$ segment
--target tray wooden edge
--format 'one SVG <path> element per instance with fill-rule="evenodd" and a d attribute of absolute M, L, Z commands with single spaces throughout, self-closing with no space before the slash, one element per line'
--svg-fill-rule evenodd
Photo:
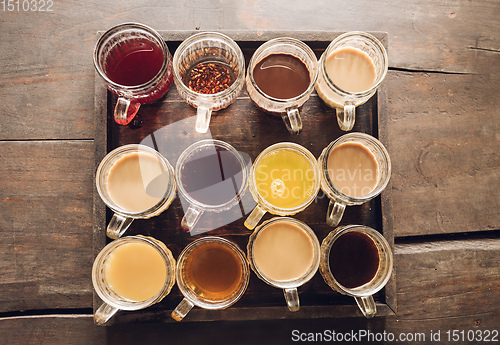
<path fill-rule="evenodd" d="M 270 307 L 256 308 L 245 307 L 239 308 L 233 307 L 221 310 L 209 310 L 198 308 L 192 309 L 186 317 L 181 321 L 182 323 L 201 322 L 224 321 L 248 321 L 271 320 L 330 319 L 359 317 L 364 318 L 356 304 L 350 305 L 308 306 L 301 306 L 299 311 L 295 312 L 290 312 L 283 300 L 283 305 Z M 120 312 L 109 321 L 109 325 L 116 324 L 122 324 L 140 322 L 150 322 L 173 323 L 178 322 L 170 317 L 172 310 L 154 311 L 149 311 L 146 309 L 141 312 L 141 317 L 138 319 L 134 312 Z M 393 315 L 393 311 L 387 304 L 381 303 L 376 303 L 377 311 L 377 318 Z"/>
<path fill-rule="evenodd" d="M 392 189 L 391 178 L 385 189 L 381 194 L 381 209 L 383 233 L 391 248 L 394 259 L 395 239 L 393 225 L 392 200 Z M 385 83 L 382 83 L 377 92 L 378 122 L 378 135 L 379 139 L 388 151 L 390 146 L 388 131 L 387 91 Z M 393 266 L 392 274 L 385 288 L 385 301 L 392 312 L 392 316 L 397 313 L 396 276 L 396 272 Z"/>

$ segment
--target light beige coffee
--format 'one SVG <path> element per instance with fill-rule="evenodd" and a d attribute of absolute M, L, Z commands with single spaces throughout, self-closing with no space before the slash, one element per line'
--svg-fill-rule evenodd
<path fill-rule="evenodd" d="M 169 180 L 168 174 L 164 173 L 165 168 L 156 156 L 143 152 L 134 152 L 125 155 L 115 162 L 110 169 L 107 179 L 107 190 L 112 201 L 119 206 L 129 212 L 141 212 L 150 209 L 163 199 L 159 196 L 165 195 Z"/>
<path fill-rule="evenodd" d="M 268 279 L 275 281 L 290 281 L 303 277 L 312 265 L 314 252 L 313 244 L 307 233 L 299 227 L 292 223 L 288 222 L 277 222 L 268 226 L 261 231 L 255 240 L 253 247 L 253 256 L 256 267 L 262 275 Z"/>
<path fill-rule="evenodd" d="M 334 147 L 328 158 L 327 163 L 328 174 L 335 187 L 341 192 L 349 196 L 361 198 L 367 195 L 374 190 L 377 185 L 378 179 L 378 164 L 375 157 L 368 148 L 361 144 L 353 142 L 347 142 Z"/>
<path fill-rule="evenodd" d="M 375 84 L 376 76 L 376 71 L 374 63 L 367 53 L 355 48 L 349 47 L 345 47 L 334 51 L 327 57 L 326 64 L 327 73 L 330 78 L 337 86 L 346 91 L 351 92 L 362 92 L 368 90 Z"/>

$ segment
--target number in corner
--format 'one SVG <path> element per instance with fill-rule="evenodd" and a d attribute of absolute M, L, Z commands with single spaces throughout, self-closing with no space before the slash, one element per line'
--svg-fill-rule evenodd
<path fill-rule="evenodd" d="M 53 12 L 52 6 L 54 5 L 53 0 L 0 0 L 1 11 L 6 12 Z"/>
<path fill-rule="evenodd" d="M 452 341 L 453 342 L 463 342 L 467 341 L 472 342 L 472 341 L 483 342 L 498 342 L 499 330 L 471 330 L 467 331 L 461 330 L 456 330 L 450 331 L 449 329 L 446 333 L 448 342 Z"/>

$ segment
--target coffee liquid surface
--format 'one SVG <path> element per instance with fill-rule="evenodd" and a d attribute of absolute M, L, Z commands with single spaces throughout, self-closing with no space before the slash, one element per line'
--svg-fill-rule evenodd
<path fill-rule="evenodd" d="M 286 54 L 270 54 L 257 63 L 253 70 L 253 77 L 256 84 L 262 92 L 274 98 L 283 99 L 288 99 L 296 97 L 302 94 L 308 89 L 310 82 L 310 77 L 309 72 L 305 64 L 298 58 L 292 55 Z"/>
<path fill-rule="evenodd" d="M 341 48 L 331 53 L 326 60 L 326 67 L 328 75 L 333 82 L 343 90 L 351 92 L 360 92 L 368 90 L 375 84 L 376 76 L 376 71 L 374 63 L 366 53 L 358 49 L 349 47 Z"/>
<path fill-rule="evenodd" d="M 366 147 L 361 144 L 353 142 L 348 142 L 339 145 L 332 150 L 327 161 L 327 166 L 329 177 L 336 188 L 341 192 L 352 197 L 364 197 L 374 190 L 378 181 L 378 164 L 375 157 Z"/>
<path fill-rule="evenodd" d="M 125 155 L 114 163 L 109 172 L 107 179 L 107 185 L 109 196 L 117 205 L 130 212 L 142 212 L 156 205 L 162 198 L 157 196 L 165 195 L 169 180 L 169 177 L 160 161 L 153 155 L 143 152 L 133 152 Z"/>
<path fill-rule="evenodd" d="M 186 261 L 184 272 L 186 282 L 195 293 L 204 298 L 209 300 L 218 301 L 231 297 L 238 289 L 243 279 L 243 269 L 242 264 L 237 255 L 233 250 L 224 244 L 216 243 L 207 243 L 195 249 Z"/>
<path fill-rule="evenodd" d="M 380 261 L 377 247 L 371 238 L 363 233 L 354 231 L 350 231 L 343 234 L 335 240 L 331 248 L 329 259 L 330 269 L 337 282 L 346 288 L 355 288 L 363 285 L 371 281 L 376 275 Z"/>
<path fill-rule="evenodd" d="M 163 258 L 153 247 L 144 243 L 134 243 L 124 244 L 116 248 L 110 255 L 105 266 L 105 276 L 108 283 L 117 294 L 127 299 L 135 301 L 144 301 L 154 297 L 160 293 L 165 283 L 167 271 Z"/>
<path fill-rule="evenodd" d="M 254 243 L 253 250 L 253 255 L 256 266 L 263 276 L 271 280 L 278 281 L 289 281 L 297 279 L 305 275 L 312 264 L 314 251 L 312 242 L 306 232 L 294 224 L 289 222 L 277 222 L 268 226 L 259 233 Z"/>

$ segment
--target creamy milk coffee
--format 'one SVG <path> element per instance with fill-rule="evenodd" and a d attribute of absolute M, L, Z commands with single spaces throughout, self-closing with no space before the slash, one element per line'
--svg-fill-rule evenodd
<path fill-rule="evenodd" d="M 342 193 L 352 197 L 362 198 L 374 190 L 377 185 L 378 179 L 378 164 L 375 157 L 368 148 L 361 144 L 353 142 L 347 142 L 333 148 L 328 158 L 327 163 L 328 174 L 334 186 Z"/>
<path fill-rule="evenodd" d="M 260 273 L 268 279 L 275 281 L 291 281 L 300 278 L 306 274 L 313 262 L 314 249 L 312 241 L 306 232 L 296 225 L 290 222 L 275 222 L 264 228 L 259 234 L 255 240 L 253 247 L 253 255 L 255 264 Z"/>
<path fill-rule="evenodd" d="M 335 51 L 327 57 L 326 64 L 327 73 L 331 80 L 339 87 L 346 91 L 353 92 L 362 92 L 369 89 L 375 84 L 376 76 L 376 71 L 375 66 L 368 54 L 358 49 L 349 47 L 345 47 Z"/>
<path fill-rule="evenodd" d="M 165 195 L 169 180 L 168 174 L 165 173 L 165 168 L 156 156 L 143 152 L 134 152 L 125 155 L 114 163 L 109 172 L 107 179 L 109 197 L 116 204 L 129 212 L 141 212 L 147 210 L 155 205 L 163 199 L 159 196 Z"/>
<path fill-rule="evenodd" d="M 167 274 L 165 263 L 160 253 L 153 247 L 145 243 L 135 242 L 124 244 L 116 248 L 110 255 L 105 265 L 105 276 L 108 283 L 117 294 L 124 298 L 134 301 L 145 301 L 158 295 L 164 286 L 166 280 Z"/>

